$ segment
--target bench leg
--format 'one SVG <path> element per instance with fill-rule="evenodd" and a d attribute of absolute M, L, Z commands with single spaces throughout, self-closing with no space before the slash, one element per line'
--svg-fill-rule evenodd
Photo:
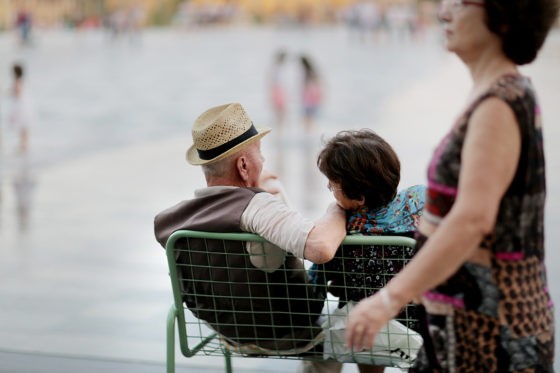
<path fill-rule="evenodd" d="M 225 359 L 226 373 L 232 373 L 231 352 L 230 354 L 230 352 L 226 350 L 224 354 Z"/>
<path fill-rule="evenodd" d="M 166 337 L 167 335 L 166 352 L 167 353 L 166 360 L 167 365 L 166 372 L 169 373 L 175 373 L 175 332 L 174 334 L 175 329 L 176 311 L 174 306 L 172 306 L 168 313 L 167 322 Z"/>

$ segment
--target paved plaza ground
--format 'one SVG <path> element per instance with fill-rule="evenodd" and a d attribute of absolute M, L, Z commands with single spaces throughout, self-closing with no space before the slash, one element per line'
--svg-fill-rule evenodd
<path fill-rule="evenodd" d="M 403 163 L 401 187 L 425 182 L 425 170 L 434 146 L 450 125 L 468 92 L 468 74 L 456 58 L 443 51 L 435 29 L 414 40 L 359 41 L 338 27 L 312 29 L 236 28 L 225 29 L 173 30 L 146 30 L 139 40 L 109 40 L 101 33 L 46 32 L 37 38 L 35 47 L 23 50 L 16 45 L 12 34 L 0 34 L 0 89 L 5 93 L 9 86 L 9 64 L 18 59 L 26 64 L 38 119 L 32 133 L 31 154 L 26 163 L 6 151 L 1 163 L 0 197 L 0 372 L 162 372 L 165 358 L 165 319 L 172 300 L 164 253 L 153 237 L 152 221 L 155 213 L 191 195 L 195 188 L 204 185 L 200 170 L 186 164 L 184 157 L 192 121 L 206 108 L 226 102 L 241 101 L 257 125 L 274 126 L 273 132 L 262 140 L 269 170 L 280 172 L 293 205 L 311 218 L 319 216 L 332 198 L 313 161 L 322 139 L 344 129 L 369 127 L 392 142 Z M 553 301 L 560 303 L 560 229 L 560 106 L 558 100 L 560 85 L 560 32 L 553 33 L 536 63 L 521 70 L 531 76 L 540 96 L 544 119 L 548 185 L 546 220 L 547 263 Z M 325 81 L 326 103 L 311 133 L 304 134 L 299 117 L 297 55 L 304 52 L 314 57 Z M 291 55 L 286 76 L 293 94 L 284 131 L 275 128 L 268 106 L 265 77 L 275 49 L 285 47 Z M 261 359 L 233 360 L 239 371 L 293 371 L 296 363 Z M 177 357 L 183 372 L 221 371 L 222 359 L 187 359 Z"/>

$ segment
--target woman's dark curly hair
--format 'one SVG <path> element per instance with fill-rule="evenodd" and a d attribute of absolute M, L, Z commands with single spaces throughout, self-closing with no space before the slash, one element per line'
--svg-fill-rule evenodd
<path fill-rule="evenodd" d="M 558 0 L 486 0 L 485 5 L 487 18 L 486 22 L 488 26 L 489 30 L 500 36 L 503 44 L 502 48 L 506 56 L 518 65 L 522 65 L 532 62 L 536 57 L 538 52 L 544 43 L 550 29 L 557 20 L 559 7 Z"/>
<path fill-rule="evenodd" d="M 340 185 L 345 196 L 351 199 L 365 198 L 365 205 L 371 208 L 381 207 L 395 198 L 400 178 L 400 161 L 392 147 L 382 138 L 372 131 L 367 129 L 356 131 L 342 131 L 328 141 L 318 156 L 317 165 L 320 171 L 330 180 Z"/>

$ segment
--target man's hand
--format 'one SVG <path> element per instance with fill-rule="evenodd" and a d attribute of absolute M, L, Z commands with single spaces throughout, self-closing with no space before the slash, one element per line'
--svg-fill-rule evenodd
<path fill-rule="evenodd" d="M 258 187 L 274 195 L 281 193 L 281 184 L 279 179 L 277 175 L 267 170 L 263 170 L 259 178 Z"/>

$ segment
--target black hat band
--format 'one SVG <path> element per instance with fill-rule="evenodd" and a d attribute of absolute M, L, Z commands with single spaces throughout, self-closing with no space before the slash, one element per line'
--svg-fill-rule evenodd
<path fill-rule="evenodd" d="M 206 150 L 202 150 L 197 148 L 198 155 L 200 159 L 205 160 L 209 160 L 213 159 L 226 152 L 237 145 L 250 138 L 258 134 L 258 133 L 254 125 L 252 125 L 247 131 L 235 138 L 215 148 L 210 149 Z"/>

